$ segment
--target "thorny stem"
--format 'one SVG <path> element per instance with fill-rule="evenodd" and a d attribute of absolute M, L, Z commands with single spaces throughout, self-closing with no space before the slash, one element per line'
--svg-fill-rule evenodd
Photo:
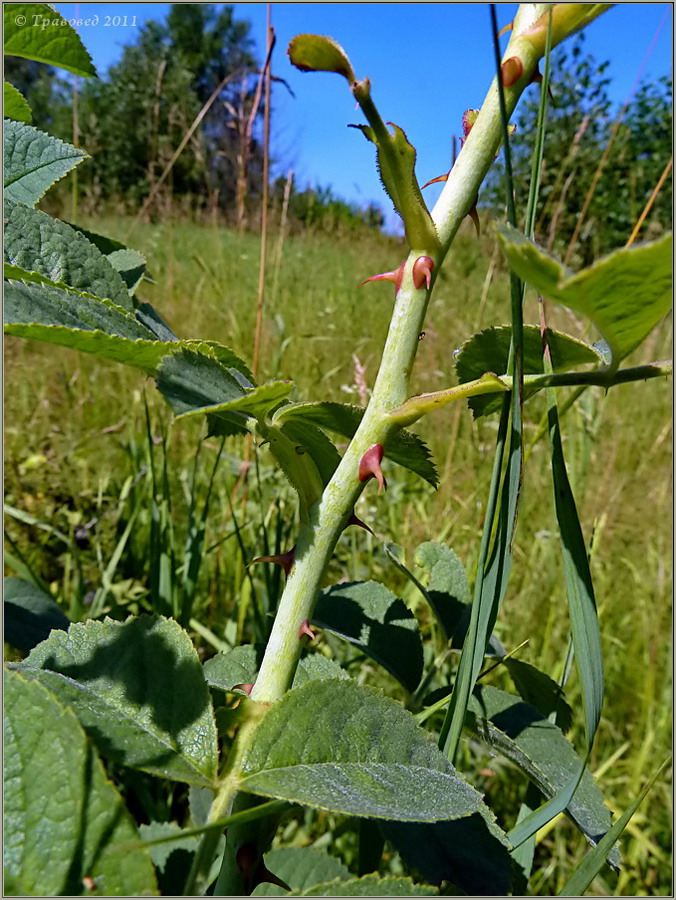
<path fill-rule="evenodd" d="M 302 647 L 298 632 L 302 622 L 311 617 L 321 582 L 336 544 L 364 487 L 358 478 L 359 460 L 375 444 L 387 445 L 387 441 L 401 426 L 386 414 L 406 401 L 410 377 L 431 291 L 425 287 L 416 288 L 413 279 L 413 265 L 420 256 L 431 256 L 435 264 L 432 283 L 463 220 L 475 203 L 479 189 L 499 149 L 502 138 L 502 124 L 496 79 L 494 80 L 478 117 L 450 173 L 443 191 L 431 214 L 441 246 L 412 248 L 405 262 L 401 283 L 395 296 L 394 308 L 377 378 L 364 416 L 339 465 L 319 500 L 310 508 L 308 520 L 301 523 L 296 546 L 295 562 L 287 580 L 251 699 L 267 704 L 279 701 L 291 685 Z M 515 20 L 511 38 L 502 60 L 517 56 L 523 64 L 522 76 L 504 91 L 507 116 L 511 115 L 521 94 L 530 82 L 541 55 L 522 33 L 544 14 L 549 4 L 521 4 Z M 230 771 L 240 767 L 252 738 L 252 732 L 244 725 L 236 741 L 237 758 Z M 224 785 L 215 802 L 221 807 L 212 814 L 221 816 L 232 798 Z"/>
<path fill-rule="evenodd" d="M 413 264 L 420 255 L 433 255 L 436 274 L 463 220 L 474 204 L 480 187 L 500 147 L 502 130 L 497 84 L 494 80 L 478 117 L 450 174 L 432 215 L 441 243 L 441 250 L 424 247 L 412 249 L 406 261 L 401 285 L 396 295 L 390 326 L 379 370 L 369 403 L 358 429 L 320 500 L 311 509 L 309 522 L 301 527 L 296 547 L 296 559 L 283 593 L 262 664 L 252 694 L 252 699 L 267 702 L 278 701 L 290 687 L 301 650 L 297 631 L 303 621 L 310 618 L 323 576 L 338 539 L 364 486 L 357 478 L 360 457 L 374 444 L 387 445 L 387 441 L 400 426 L 387 416 L 388 412 L 402 404 L 408 395 L 409 380 L 430 295 L 426 288 L 415 289 L 412 277 Z M 523 64 L 523 74 L 513 86 L 505 89 L 506 114 L 511 115 L 521 94 L 530 81 L 538 63 L 538 55 L 529 42 L 520 36 L 522 30 L 544 13 L 546 4 L 527 4 L 520 7 L 510 42 L 503 58 L 518 55 Z"/>

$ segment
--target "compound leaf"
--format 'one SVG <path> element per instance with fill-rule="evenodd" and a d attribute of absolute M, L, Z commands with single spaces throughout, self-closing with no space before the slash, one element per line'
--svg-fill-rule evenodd
<path fill-rule="evenodd" d="M 241 645 L 226 653 L 219 653 L 204 663 L 204 676 L 209 685 L 225 691 L 231 691 L 236 685 L 255 683 L 264 649 L 261 645 Z M 300 659 L 292 686 L 297 687 L 312 680 L 334 678 L 349 679 L 348 674 L 336 663 L 318 653 L 312 653 Z"/>
<path fill-rule="evenodd" d="M 348 438 L 353 437 L 360 423 L 364 412 L 363 408 L 354 405 L 332 402 L 305 402 L 288 404 L 275 413 L 275 421 L 282 422 L 300 421 L 320 427 Z M 438 486 L 438 475 L 430 456 L 429 447 L 414 433 L 402 429 L 390 439 L 385 449 L 385 457 L 417 474 L 434 487 Z"/>
<path fill-rule="evenodd" d="M 460 385 L 472 381 L 487 373 L 507 374 L 511 334 L 511 326 L 498 326 L 489 328 L 474 335 L 464 343 L 455 356 L 455 365 Z M 592 364 L 597 368 L 605 364 L 604 355 L 595 347 L 570 335 L 547 328 L 547 340 L 551 349 L 553 371 L 558 372 L 568 371 L 583 365 Z M 523 358 L 524 374 L 543 374 L 543 344 L 540 326 L 526 324 L 523 329 L 524 354 Z M 503 398 L 501 393 L 474 395 L 468 401 L 475 418 L 501 410 Z M 533 395 L 538 390 L 525 386 L 524 400 Z"/>

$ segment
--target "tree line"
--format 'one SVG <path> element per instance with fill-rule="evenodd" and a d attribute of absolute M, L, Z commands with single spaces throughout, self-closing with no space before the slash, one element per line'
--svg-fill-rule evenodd
<path fill-rule="evenodd" d="M 130 212 L 137 210 L 152 191 L 158 197 L 148 212 L 164 214 L 167 204 L 191 214 L 212 212 L 241 227 L 256 226 L 262 191 L 262 130 L 263 98 L 255 98 L 261 65 L 249 22 L 235 18 L 233 7 L 204 4 L 173 4 L 164 22 L 147 20 L 139 29 L 135 42 L 124 47 L 120 60 L 101 77 L 79 85 L 75 104 L 73 84 L 42 64 L 11 57 L 6 59 L 6 78 L 27 96 L 34 112 L 33 125 L 85 148 L 92 158 L 78 170 L 78 193 L 88 212 L 111 203 Z M 619 122 L 608 92 L 607 62 L 599 64 L 585 50 L 582 34 L 569 48 L 563 46 L 553 53 L 551 77 L 553 100 L 549 110 L 536 238 L 548 248 L 564 256 L 587 201 L 589 206 L 577 235 L 575 262 L 586 264 L 603 253 L 625 243 L 670 158 L 672 145 L 672 79 L 640 84 Z M 270 186 L 270 203 L 287 214 L 291 222 L 323 229 L 363 227 L 381 229 L 385 217 L 377 206 L 362 208 L 339 199 L 329 187 L 303 188 L 278 176 Z M 539 95 L 533 88 L 520 109 L 512 145 L 517 207 L 525 209 Z M 667 178 L 640 235 L 655 236 L 671 226 L 672 182 Z M 479 202 L 501 216 L 504 200 L 502 160 L 498 161 Z M 158 182 L 197 115 L 220 85 L 217 97 L 158 190 Z M 599 180 L 589 200 L 591 181 Z"/>

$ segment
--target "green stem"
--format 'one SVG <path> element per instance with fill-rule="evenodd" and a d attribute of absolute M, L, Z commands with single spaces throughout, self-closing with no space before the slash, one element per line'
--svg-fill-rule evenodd
<path fill-rule="evenodd" d="M 240 727 L 234 742 L 227 757 L 225 765 L 219 781 L 219 786 L 211 806 L 207 823 L 211 824 L 229 816 L 238 791 L 240 770 L 254 730 L 265 712 L 266 708 L 248 704 L 251 714 Z M 184 896 L 191 896 L 201 893 L 206 886 L 204 882 L 211 867 L 221 834 L 220 830 L 204 833 L 197 850 L 184 890 Z"/>
<path fill-rule="evenodd" d="M 502 140 L 502 127 L 497 85 L 494 80 L 478 117 L 452 170 L 432 214 L 441 243 L 441 250 L 423 247 L 412 249 L 406 261 L 401 286 L 397 293 L 389 331 L 372 396 L 358 429 L 321 498 L 311 509 L 309 522 L 301 525 L 296 548 L 295 562 L 286 584 L 252 696 L 257 701 L 274 702 L 280 699 L 291 684 L 301 649 L 299 629 L 303 621 L 310 618 L 325 571 L 338 539 L 364 487 L 357 478 L 359 462 L 363 454 L 376 443 L 386 446 L 387 439 L 402 426 L 386 414 L 404 402 L 408 394 L 408 386 L 429 299 L 429 290 L 415 288 L 412 278 L 413 263 L 421 255 L 433 255 L 438 269 L 465 216 L 473 206 L 481 184 L 493 162 Z M 504 90 L 507 115 L 511 113 L 535 70 L 538 58 L 530 43 L 518 35 L 526 22 L 546 8 L 544 4 L 524 4 L 520 9 L 505 57 L 518 54 L 523 64 L 523 75 L 515 85 Z"/>
<path fill-rule="evenodd" d="M 359 426 L 332 478 L 319 499 L 310 507 L 307 520 L 301 522 L 296 548 L 295 561 L 284 590 L 252 695 L 252 700 L 268 703 L 279 701 L 291 685 L 302 646 L 298 631 L 303 621 L 310 618 L 323 577 L 336 544 L 364 487 L 358 478 L 359 462 L 364 453 L 375 444 L 387 445 L 387 441 L 402 425 L 387 414 L 405 402 L 409 392 L 409 381 L 430 295 L 429 289 L 415 287 L 412 276 L 413 266 L 418 256 L 429 255 L 435 260 L 436 274 L 463 220 L 474 204 L 480 187 L 502 142 L 502 123 L 497 84 L 494 80 L 478 117 L 452 170 L 432 214 L 440 244 L 412 248 L 405 262 L 379 370 L 370 401 Z M 530 81 L 537 65 L 538 53 L 521 33 L 544 12 L 547 4 L 522 4 L 515 19 L 513 33 L 504 57 L 518 56 L 523 66 L 522 75 L 516 83 L 504 90 L 506 114 L 510 116 L 521 94 Z M 248 722 L 240 730 L 228 764 L 228 774 L 214 803 L 211 815 L 218 819 L 231 807 L 236 790 L 236 777 L 254 733 Z M 380 117 L 369 116 L 378 128 L 384 127 Z"/>

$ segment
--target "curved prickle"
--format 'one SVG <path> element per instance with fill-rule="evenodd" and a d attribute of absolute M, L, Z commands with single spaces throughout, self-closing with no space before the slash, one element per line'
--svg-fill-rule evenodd
<path fill-rule="evenodd" d="M 510 57 L 501 65 L 501 76 L 503 87 L 507 88 L 512 86 L 517 83 L 522 76 L 524 71 L 523 62 L 517 57 Z"/>
<path fill-rule="evenodd" d="M 358 288 L 369 282 L 383 280 L 392 282 L 395 286 L 395 293 L 399 291 L 404 272 L 405 262 L 402 262 L 397 269 L 389 272 L 378 274 L 370 277 L 361 282 L 358 286 Z"/>
<path fill-rule="evenodd" d="M 301 640 L 304 634 L 309 637 L 311 641 L 316 641 L 316 636 L 310 627 L 308 619 L 304 619 L 300 626 L 298 634 Z"/>
<path fill-rule="evenodd" d="M 413 266 L 412 275 L 414 284 L 417 289 L 421 289 L 424 283 L 429 291 L 430 288 L 432 271 L 434 267 L 434 260 L 428 256 L 421 256 L 416 259 Z"/>
<path fill-rule="evenodd" d="M 468 214 L 474 224 L 478 238 L 481 234 L 480 223 L 476 202 L 475 202 Z"/>
<path fill-rule="evenodd" d="M 285 553 L 276 555 L 266 556 L 262 556 L 254 559 L 251 563 L 266 562 L 273 563 L 279 565 L 284 569 L 285 573 L 288 577 L 295 561 L 295 555 L 296 549 L 295 546 Z"/>
<path fill-rule="evenodd" d="M 374 476 L 379 484 L 379 494 L 386 486 L 386 482 L 381 469 L 381 463 L 384 452 L 384 447 L 380 444 L 375 444 L 363 455 L 360 461 L 358 477 L 360 482 L 364 483 Z"/>
<path fill-rule="evenodd" d="M 362 528 L 368 532 L 373 535 L 374 533 L 370 527 L 367 524 L 357 517 L 356 513 L 353 510 L 344 528 L 354 525 Z"/>

